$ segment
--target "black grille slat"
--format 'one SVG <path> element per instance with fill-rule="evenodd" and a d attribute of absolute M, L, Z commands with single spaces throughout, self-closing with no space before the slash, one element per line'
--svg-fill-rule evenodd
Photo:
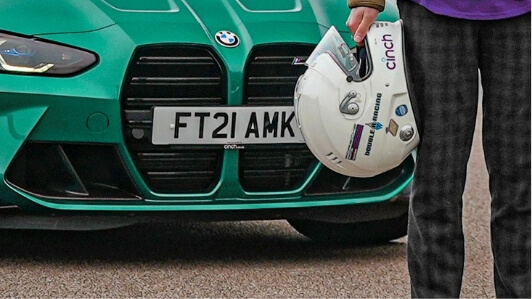
<path fill-rule="evenodd" d="M 213 98 L 220 97 L 220 91 L 222 88 L 222 84 L 164 84 L 160 83 L 154 84 L 143 83 L 141 84 L 128 84 L 130 94 L 138 98 L 153 98 L 157 97 L 164 98 L 193 98 L 198 97 L 198 94 L 202 95 L 202 98 Z M 175 97 L 176 93 L 178 93 L 180 97 Z M 222 104 L 223 100 L 218 104 L 218 105 Z M 174 103 L 179 104 L 179 100 Z"/>
<path fill-rule="evenodd" d="M 211 85 L 209 86 L 216 85 L 220 85 L 221 83 L 219 77 L 194 77 L 196 78 L 184 77 L 177 78 L 169 77 L 133 77 L 131 80 L 131 84 L 136 85 L 159 85 L 164 84 L 164 85 L 168 84 L 173 85 L 200 85 L 204 86 Z"/>
<path fill-rule="evenodd" d="M 216 164 L 217 159 L 217 155 L 213 153 L 209 154 L 204 154 L 200 156 L 196 156 L 193 152 L 163 152 L 161 153 L 139 153 L 137 157 L 137 166 L 139 169 L 143 169 L 151 171 L 163 171 L 165 170 L 173 172 L 177 171 L 193 173 L 198 171 L 202 172 L 212 169 L 211 165 Z"/>
<path fill-rule="evenodd" d="M 271 96 L 266 96 L 264 97 L 249 97 L 249 100 L 253 102 L 255 104 L 253 105 L 263 106 L 270 105 L 281 106 L 285 104 L 288 101 L 293 99 L 293 97 L 285 97 L 281 96 L 277 97 Z"/>
<path fill-rule="evenodd" d="M 299 177 L 305 174 L 307 170 L 305 169 L 298 169 L 284 170 L 278 169 L 280 170 L 265 170 L 267 171 L 262 170 L 246 171 L 243 172 L 244 174 L 247 178 L 251 178 L 255 180 L 265 180 L 268 178 L 286 178 L 287 175 L 291 177 Z"/>
<path fill-rule="evenodd" d="M 291 84 L 299 78 L 299 76 L 271 76 L 269 77 L 249 77 L 248 80 L 250 81 L 249 84 L 261 84 L 270 83 L 287 84 Z"/>
<path fill-rule="evenodd" d="M 210 191 L 219 179 L 223 155 L 223 150 L 218 147 L 204 146 L 153 145 L 151 141 L 153 116 L 151 108 L 161 106 L 218 106 L 227 104 L 226 93 L 225 73 L 219 59 L 210 49 L 204 47 L 167 45 L 165 46 L 147 46 L 137 49 L 127 72 L 121 98 L 124 134 L 127 146 L 137 168 L 149 188 L 155 192 L 170 193 L 193 193 Z"/>
<path fill-rule="evenodd" d="M 183 64 L 204 65 L 214 65 L 215 62 L 211 56 L 196 56 L 198 57 L 183 56 L 179 57 L 175 56 L 141 56 L 136 63 L 139 64 Z"/>
<path fill-rule="evenodd" d="M 197 178 L 202 180 L 209 179 L 214 175 L 214 171 L 210 171 L 198 172 L 200 171 L 192 172 L 187 171 L 185 172 L 147 172 L 148 176 L 153 179 L 164 180 L 181 180 Z"/>
<path fill-rule="evenodd" d="M 220 97 L 205 97 L 201 98 L 197 97 L 191 98 L 182 97 L 180 98 L 130 98 L 126 99 L 124 105 L 127 109 L 131 108 L 136 109 L 150 109 L 154 106 L 213 106 L 218 105 L 223 99 Z M 147 110 L 148 111 L 151 113 L 151 111 Z"/>

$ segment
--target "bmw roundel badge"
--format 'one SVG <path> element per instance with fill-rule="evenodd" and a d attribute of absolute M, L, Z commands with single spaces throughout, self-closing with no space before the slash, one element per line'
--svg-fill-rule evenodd
<path fill-rule="evenodd" d="M 220 31 L 216 33 L 215 38 L 218 43 L 223 46 L 232 48 L 238 46 L 240 42 L 238 36 L 235 34 L 229 31 Z"/>

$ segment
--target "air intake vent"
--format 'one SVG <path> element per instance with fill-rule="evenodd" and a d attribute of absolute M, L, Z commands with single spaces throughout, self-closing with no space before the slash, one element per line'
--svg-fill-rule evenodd
<path fill-rule="evenodd" d="M 82 200 L 140 200 L 140 196 L 133 184 L 115 147 L 111 145 L 64 144 L 27 142 L 6 173 L 6 180 L 12 185 L 27 192 L 43 197 L 57 199 Z"/>
<path fill-rule="evenodd" d="M 292 106 L 294 89 L 299 76 L 303 74 L 306 69 L 304 65 L 292 65 L 295 58 L 305 59 L 314 49 L 314 45 L 280 45 L 263 46 L 253 49 L 246 67 L 243 104 L 251 106 Z M 254 192 L 283 191 L 295 189 L 302 184 L 309 171 L 317 162 L 305 144 L 277 144 L 275 145 L 259 145 L 240 150 L 239 174 L 242 187 L 247 191 Z"/>
<path fill-rule="evenodd" d="M 219 179 L 223 153 L 219 147 L 205 146 L 156 146 L 151 143 L 152 129 L 152 108 L 160 106 L 215 106 L 227 104 L 226 95 L 225 72 L 216 55 L 208 48 L 192 46 L 148 46 L 137 49 L 126 75 L 121 99 L 123 119 L 123 129 L 127 146 L 137 168 L 148 186 L 152 191 L 164 193 L 180 193 L 207 192 L 213 188 Z"/>
<path fill-rule="evenodd" d="M 326 167 L 322 167 L 320 171 L 308 188 L 305 193 L 305 195 L 330 195 L 351 194 L 365 192 L 374 192 L 385 188 L 394 185 L 398 188 L 400 184 L 406 181 L 413 171 L 415 163 L 411 155 L 405 159 L 401 165 L 386 172 L 370 178 L 362 178 L 348 177 L 337 173 L 331 170 Z"/>

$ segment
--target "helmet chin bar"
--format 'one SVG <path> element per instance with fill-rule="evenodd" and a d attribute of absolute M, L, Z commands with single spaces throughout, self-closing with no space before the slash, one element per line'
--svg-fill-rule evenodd
<path fill-rule="evenodd" d="M 403 59 L 402 36 L 402 22 L 398 21 L 394 23 L 378 22 L 372 25 L 367 35 L 365 49 L 356 53 L 342 51 L 338 46 L 345 45 L 344 41 L 338 39 L 337 31 L 327 32 L 307 61 L 308 68 L 298 82 L 295 92 L 295 103 L 296 117 L 303 136 L 311 152 L 328 168 L 343 175 L 355 177 L 370 177 L 380 174 L 396 167 L 412 152 L 419 142 L 419 137 L 407 88 Z"/>

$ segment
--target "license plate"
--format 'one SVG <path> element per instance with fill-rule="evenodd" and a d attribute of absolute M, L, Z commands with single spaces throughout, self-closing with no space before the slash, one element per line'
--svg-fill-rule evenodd
<path fill-rule="evenodd" d="M 304 140 L 296 122 L 294 108 L 290 106 L 248 107 L 225 106 L 221 107 L 155 107 L 153 115 L 152 143 L 156 145 L 183 144 L 257 144 L 280 143 L 303 143 Z"/>

